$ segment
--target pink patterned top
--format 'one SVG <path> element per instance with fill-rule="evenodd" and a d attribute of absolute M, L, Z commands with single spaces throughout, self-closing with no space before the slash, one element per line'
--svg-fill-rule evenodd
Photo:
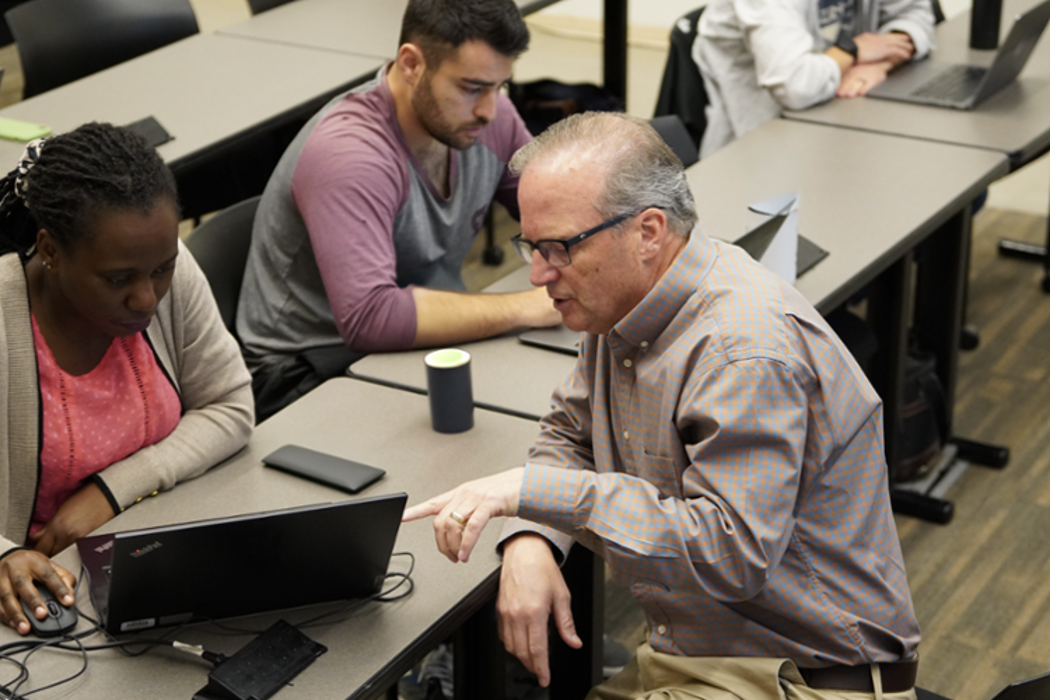
<path fill-rule="evenodd" d="M 115 339 L 98 365 L 82 376 L 71 376 L 57 365 L 34 317 L 32 321 L 43 411 L 43 445 L 41 453 L 42 472 L 31 528 L 35 532 L 49 522 L 59 508 L 89 477 L 139 450 L 162 440 L 174 430 L 180 419 L 181 403 L 178 394 L 158 363 L 143 333 Z"/>

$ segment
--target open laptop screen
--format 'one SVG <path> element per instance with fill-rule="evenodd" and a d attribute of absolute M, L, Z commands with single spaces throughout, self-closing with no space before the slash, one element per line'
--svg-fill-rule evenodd
<path fill-rule="evenodd" d="M 312 604 L 365 597 L 379 591 L 387 570 L 407 496 L 392 495 L 81 538 L 77 544 L 91 579 L 92 599 L 107 631 L 113 634 L 208 619 L 219 619 Z M 306 574 L 305 580 L 288 572 Z"/>

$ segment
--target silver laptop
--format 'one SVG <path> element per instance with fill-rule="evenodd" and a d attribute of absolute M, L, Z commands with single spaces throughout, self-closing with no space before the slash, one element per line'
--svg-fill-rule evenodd
<path fill-rule="evenodd" d="M 1009 33 L 997 52 L 994 60 L 988 68 L 959 64 L 949 64 L 929 59 L 902 66 L 892 73 L 885 82 L 877 86 L 868 93 L 869 97 L 880 98 L 967 110 L 973 108 L 1015 80 L 1027 61 L 1050 19 L 1050 0 L 1045 1 L 1017 16 Z"/>

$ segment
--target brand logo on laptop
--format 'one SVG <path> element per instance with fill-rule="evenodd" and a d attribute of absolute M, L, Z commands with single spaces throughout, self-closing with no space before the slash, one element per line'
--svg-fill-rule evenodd
<path fill-rule="evenodd" d="M 134 558 L 138 558 L 148 554 L 164 546 L 158 541 L 144 546 L 130 552 L 130 556 Z"/>
<path fill-rule="evenodd" d="M 110 539 L 94 549 L 94 551 L 101 554 L 113 548 L 113 541 L 114 540 Z"/>

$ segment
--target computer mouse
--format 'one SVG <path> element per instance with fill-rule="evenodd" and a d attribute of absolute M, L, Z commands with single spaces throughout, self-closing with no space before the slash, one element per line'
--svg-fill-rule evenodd
<path fill-rule="evenodd" d="M 25 615 L 31 625 L 32 634 L 39 637 L 51 637 L 61 635 L 71 630 L 76 626 L 78 619 L 78 612 L 73 608 L 62 605 L 46 585 L 38 581 L 34 582 L 48 612 L 48 616 L 42 620 L 37 618 L 25 600 L 21 601 Z"/>

